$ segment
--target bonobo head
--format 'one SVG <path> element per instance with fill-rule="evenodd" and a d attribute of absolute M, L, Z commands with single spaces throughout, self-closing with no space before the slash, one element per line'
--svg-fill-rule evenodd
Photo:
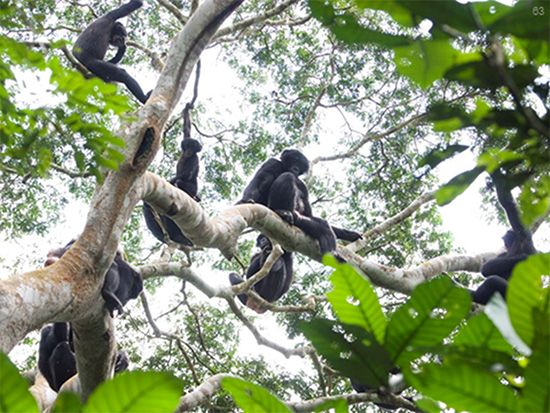
<path fill-rule="evenodd" d="M 306 174 L 309 170 L 309 162 L 307 158 L 299 151 L 295 149 L 287 149 L 282 152 L 281 159 L 283 166 L 284 170 L 291 173 L 297 177 L 303 174 Z"/>
<path fill-rule="evenodd" d="M 119 22 L 115 22 L 115 23 L 111 32 L 111 36 L 109 40 L 110 44 L 116 47 L 121 47 L 125 46 L 125 40 L 127 36 L 127 33 L 125 28 L 123 24 Z"/>
<path fill-rule="evenodd" d="M 45 267 L 49 266 L 53 264 L 61 258 L 61 257 L 70 247 L 75 241 L 73 238 L 66 246 L 50 250 L 47 254 L 47 256 L 46 260 L 44 264 Z"/>
<path fill-rule="evenodd" d="M 188 158 L 198 153 L 202 150 L 202 146 L 197 140 L 190 138 L 186 139 L 183 139 L 181 143 L 181 147 L 183 154 L 184 158 Z"/>
<path fill-rule="evenodd" d="M 512 230 L 508 230 L 502 238 L 504 242 L 504 244 L 507 250 L 509 250 L 517 239 L 517 237 L 516 233 Z"/>
<path fill-rule="evenodd" d="M 272 249 L 272 244 L 268 237 L 262 234 L 259 234 L 256 241 L 256 246 L 258 246 L 261 250 L 265 252 L 270 253 Z"/>

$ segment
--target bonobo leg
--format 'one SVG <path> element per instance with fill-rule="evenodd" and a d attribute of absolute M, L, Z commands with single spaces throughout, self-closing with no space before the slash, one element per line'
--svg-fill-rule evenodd
<path fill-rule="evenodd" d="M 493 275 L 499 276 L 507 280 L 511 277 L 512 272 L 515 266 L 520 262 L 526 259 L 529 255 L 525 254 L 518 255 L 509 257 L 509 256 L 498 257 L 489 261 L 483 265 L 481 269 L 481 273 L 486 277 Z"/>
<path fill-rule="evenodd" d="M 111 317 L 114 317 L 114 313 L 115 309 L 118 310 L 118 314 L 122 314 L 124 312 L 123 305 L 115 293 L 119 287 L 120 283 L 120 277 L 119 273 L 118 264 L 114 260 L 110 267 L 105 276 L 105 280 L 101 292 L 102 296 L 110 313 Z"/>
<path fill-rule="evenodd" d="M 149 92 L 146 96 L 136 80 L 129 75 L 125 70 L 112 63 L 86 56 L 86 53 L 79 53 L 77 57 L 85 67 L 87 67 L 90 71 L 103 80 L 107 82 L 117 82 L 124 83 L 134 96 L 142 103 L 146 102 L 151 92 Z"/>
<path fill-rule="evenodd" d="M 244 281 L 237 273 L 233 272 L 229 273 L 229 278 L 231 285 L 237 285 L 244 282 Z M 246 307 L 248 298 L 245 294 L 240 294 L 236 296 L 238 297 L 238 298 Z"/>
<path fill-rule="evenodd" d="M 191 246 L 195 245 L 187 238 L 183 235 L 180 229 L 174 221 L 166 216 L 161 215 L 161 220 L 166 231 L 170 239 L 175 242 L 182 245 Z"/>
<path fill-rule="evenodd" d="M 507 281 L 500 277 L 495 275 L 487 278 L 475 291 L 471 291 L 472 298 L 474 302 L 485 305 L 489 300 L 494 293 L 496 292 L 500 293 L 503 298 L 506 298 L 506 294 L 508 283 Z"/>
<path fill-rule="evenodd" d="M 53 388 L 57 393 L 62 385 L 70 378 L 75 375 L 77 371 L 76 366 L 76 359 L 74 353 L 72 352 L 68 341 L 61 341 L 55 348 L 49 360 L 49 365 L 53 379 Z"/>

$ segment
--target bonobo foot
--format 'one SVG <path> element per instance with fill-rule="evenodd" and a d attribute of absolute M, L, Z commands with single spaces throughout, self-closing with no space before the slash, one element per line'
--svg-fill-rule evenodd
<path fill-rule="evenodd" d="M 285 210 L 276 210 L 275 212 L 285 221 L 291 225 L 294 225 L 295 221 L 296 221 L 294 212 L 293 211 Z"/>

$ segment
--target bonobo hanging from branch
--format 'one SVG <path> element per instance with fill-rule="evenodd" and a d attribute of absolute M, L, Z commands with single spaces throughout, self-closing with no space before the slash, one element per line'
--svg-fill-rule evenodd
<path fill-rule="evenodd" d="M 176 176 L 170 180 L 171 184 L 184 191 L 196 201 L 200 203 L 201 199 L 198 195 L 198 177 L 200 166 L 198 154 L 202 150 L 202 146 L 199 141 L 191 138 L 191 112 L 198 95 L 198 83 L 200 75 L 200 61 L 197 62 L 193 99 L 186 104 L 182 115 L 183 121 L 183 138 L 181 142 L 181 148 L 182 152 L 178 160 L 176 168 Z M 174 221 L 167 216 L 162 214 L 158 214 L 150 205 L 144 202 L 143 205 L 143 214 L 148 228 L 151 232 L 159 241 L 164 242 L 168 239 L 179 244 L 187 246 L 193 246 L 193 244 L 188 238 L 184 236 L 180 229 Z"/>
<path fill-rule="evenodd" d="M 514 268 L 518 263 L 524 260 L 530 255 L 537 253 L 532 240 L 532 234 L 521 222 L 517 206 L 512 196 L 511 191 L 513 187 L 507 180 L 506 176 L 497 170 L 491 175 L 494 186 L 496 190 L 499 202 L 505 211 L 512 229 L 507 231 L 503 238 L 506 249 L 505 253 L 501 254 L 496 258 L 488 261 L 481 267 L 481 273 L 487 278 L 472 294 L 473 300 L 478 303 L 486 304 L 492 295 L 498 291 L 505 299 L 507 287 L 507 284 Z"/>
<path fill-rule="evenodd" d="M 106 82 L 119 82 L 124 83 L 135 97 L 142 103 L 146 102 L 151 92 L 145 95 L 137 81 L 130 76 L 125 70 L 116 65 L 122 58 L 126 50 L 126 41 L 127 33 L 124 25 L 116 20 L 129 15 L 143 5 L 143 0 L 131 0 L 131 1 L 104 15 L 95 20 L 88 26 L 84 29 L 77 39 L 74 45 L 73 52 L 74 56 L 89 70 L 94 74 Z M 104 61 L 109 45 L 114 46 L 118 48 L 116 55 L 110 61 Z"/>
<path fill-rule="evenodd" d="M 265 300 L 272 303 L 278 300 L 289 290 L 293 277 L 293 258 L 292 253 L 285 251 L 274 263 L 266 277 L 256 283 L 252 288 L 255 291 Z M 273 248 L 271 241 L 265 235 L 261 234 L 257 237 L 256 245 L 262 250 L 252 257 L 246 273 L 247 280 L 261 270 Z M 267 310 L 256 303 L 253 299 L 249 299 L 244 293 L 237 296 L 241 302 L 258 313 L 262 313 Z M 245 281 L 237 274 L 233 272 L 229 274 L 229 279 L 232 285 L 240 284 Z"/>
<path fill-rule="evenodd" d="M 286 221 L 296 226 L 312 237 L 318 240 L 322 254 L 336 250 L 336 238 L 352 242 L 360 238 L 361 234 L 357 232 L 331 226 L 325 219 L 313 216 L 306 185 L 298 176 L 309 172 L 309 161 L 300 151 L 293 149 L 285 149 L 282 154 L 280 160 L 270 158 L 262 165 L 244 191 L 242 199 L 237 203 L 259 203 L 269 207 L 280 215 Z"/>

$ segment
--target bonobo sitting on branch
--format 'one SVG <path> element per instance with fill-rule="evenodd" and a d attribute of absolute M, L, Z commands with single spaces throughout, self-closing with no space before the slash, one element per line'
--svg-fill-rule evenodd
<path fill-rule="evenodd" d="M 116 9 L 111 11 L 95 20 L 88 26 L 84 29 L 77 39 L 74 45 L 73 52 L 74 56 L 89 70 L 105 82 L 119 82 L 124 83 L 135 97 L 142 103 L 146 102 L 151 92 L 145 95 L 137 81 L 130 76 L 125 70 L 116 65 L 122 58 L 126 49 L 126 40 L 127 34 L 124 25 L 116 20 L 129 15 L 143 5 L 143 0 L 132 0 L 128 3 L 124 4 Z M 104 61 L 109 45 L 112 45 L 118 48 L 116 55 L 109 61 Z"/>
<path fill-rule="evenodd" d="M 69 323 L 63 322 L 59 322 L 45 326 L 41 331 L 41 335 L 38 353 L 38 368 L 49 384 L 54 391 L 58 392 L 62 385 L 77 373 L 76 358 L 74 354 L 72 339 L 72 331 Z M 127 370 L 129 363 L 129 359 L 127 353 L 123 350 L 119 350 L 115 362 L 115 373 Z"/>
<path fill-rule="evenodd" d="M 101 292 L 103 298 L 111 316 L 114 317 L 114 312 L 116 309 L 120 315 L 124 312 L 123 307 L 129 300 L 137 298 L 143 289 L 143 283 L 140 274 L 135 271 L 123 258 L 121 251 L 117 251 L 114 259 L 105 277 Z M 48 252 L 45 266 L 51 265 L 58 260 L 70 247 L 74 243 L 74 239 L 64 247 L 55 249 Z"/>
<path fill-rule="evenodd" d="M 279 214 L 283 219 L 299 228 L 319 242 L 321 253 L 332 252 L 336 247 L 336 238 L 352 242 L 362 237 L 360 233 L 330 226 L 326 220 L 313 216 L 306 185 L 299 179 L 299 175 L 306 174 L 309 170 L 309 161 L 300 151 L 293 149 L 285 149 L 282 154 L 280 160 L 270 158 L 262 165 L 244 191 L 242 199 L 237 203 L 258 203 L 267 206 Z"/>
<path fill-rule="evenodd" d="M 497 194 L 499 202 L 504 209 L 512 229 L 507 231 L 503 238 L 506 249 L 505 253 L 501 254 L 496 258 L 488 261 L 481 267 L 481 273 L 487 278 L 476 290 L 471 292 L 474 301 L 481 304 L 486 304 L 494 293 L 499 292 L 505 299 L 508 282 L 514 268 L 518 263 L 524 260 L 530 255 L 537 253 L 532 240 L 532 236 L 530 230 L 526 228 L 521 221 L 516 204 L 511 194 L 512 187 L 508 184 L 505 176 L 501 172 L 497 171 L 492 174 L 492 178 Z"/>
<path fill-rule="evenodd" d="M 255 284 L 252 288 L 255 291 L 265 300 L 272 303 L 278 300 L 289 290 L 293 277 L 293 260 L 292 253 L 285 251 L 282 256 L 275 261 L 267 276 Z M 271 241 L 265 235 L 260 234 L 257 239 L 256 244 L 261 250 L 252 257 L 248 268 L 246 274 L 247 279 L 253 276 L 262 268 L 273 248 Z M 241 302 L 258 313 L 262 313 L 267 310 L 256 303 L 253 299 L 249 299 L 244 293 L 237 296 Z M 229 274 L 229 278 L 232 285 L 240 284 L 245 281 L 237 274 L 233 272 Z"/>
<path fill-rule="evenodd" d="M 198 154 L 202 150 L 202 146 L 199 141 L 191 138 L 184 138 L 181 143 L 182 152 L 178 160 L 176 171 L 176 176 L 170 180 L 171 184 L 184 191 L 196 201 L 200 202 L 201 198 L 197 195 L 198 191 L 198 176 L 200 164 Z M 180 229 L 174 221 L 167 216 L 162 214 L 157 214 L 150 205 L 144 202 L 143 205 L 143 214 L 148 228 L 159 241 L 165 242 L 165 233 L 171 241 L 188 246 L 193 246 L 192 242 L 186 237 L 182 233 Z"/>

